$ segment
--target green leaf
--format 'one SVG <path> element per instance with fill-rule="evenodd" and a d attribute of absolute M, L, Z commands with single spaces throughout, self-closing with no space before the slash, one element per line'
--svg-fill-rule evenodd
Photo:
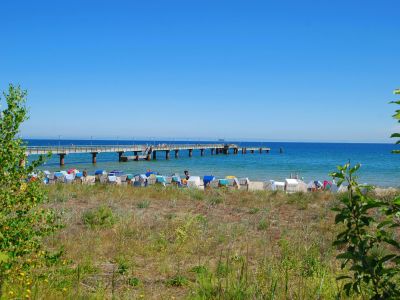
<path fill-rule="evenodd" d="M 342 222 L 347 219 L 349 215 L 348 214 L 340 213 L 341 214 L 337 214 L 335 218 L 335 223 L 337 224 Z"/>
<path fill-rule="evenodd" d="M 346 253 L 342 253 L 336 256 L 337 259 L 351 259 L 355 258 L 355 255 L 353 253 L 349 252 L 344 252 Z"/>
<path fill-rule="evenodd" d="M 400 119 L 400 112 L 398 112 L 393 115 L 391 116 L 396 119 Z"/>
<path fill-rule="evenodd" d="M 385 240 L 387 243 L 392 245 L 395 246 L 395 247 L 400 249 L 400 244 L 396 241 L 392 239 L 385 239 Z"/>
<path fill-rule="evenodd" d="M 352 174 L 356 172 L 360 169 L 361 165 L 362 164 L 356 164 L 355 166 L 350 169 L 349 173 Z"/>
<path fill-rule="evenodd" d="M 392 224 L 392 221 L 388 220 L 384 221 L 378 224 L 377 228 L 380 229 L 386 226 L 387 225 Z"/>
<path fill-rule="evenodd" d="M 350 292 L 353 286 L 353 283 L 348 283 L 346 284 L 345 284 L 343 288 L 347 296 L 351 295 L 350 294 Z"/>
<path fill-rule="evenodd" d="M 338 277 L 337 276 L 336 280 L 351 279 L 352 277 L 346 275 L 343 275 Z"/>
<path fill-rule="evenodd" d="M 400 197 L 398 197 L 393 200 L 393 204 L 400 206 Z"/>
<path fill-rule="evenodd" d="M 380 262 L 383 263 L 388 261 L 396 257 L 397 255 L 394 254 L 390 254 L 385 256 L 381 259 L 380 258 Z"/>
<path fill-rule="evenodd" d="M 0 264 L 3 263 L 4 263 L 8 262 L 9 258 L 8 254 L 4 252 L 0 252 Z"/>

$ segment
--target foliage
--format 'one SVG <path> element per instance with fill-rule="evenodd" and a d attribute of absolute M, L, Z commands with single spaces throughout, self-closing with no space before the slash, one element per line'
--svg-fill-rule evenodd
<path fill-rule="evenodd" d="M 27 119 L 27 111 L 25 104 L 27 92 L 10 84 L 7 92 L 3 94 L 7 105 L 5 109 L 0 112 L 0 297 L 2 292 L 2 286 L 9 276 L 19 268 L 23 268 L 24 272 L 19 273 L 23 274 L 35 263 L 31 260 L 40 250 L 42 243 L 42 238 L 55 230 L 55 215 L 52 211 L 37 206 L 46 200 L 46 194 L 42 188 L 39 180 L 26 180 L 43 161 L 43 156 L 25 166 L 26 156 L 24 143 L 18 136 L 21 124 Z"/>
<path fill-rule="evenodd" d="M 100 207 L 86 211 L 83 215 L 83 220 L 84 224 L 92 228 L 97 227 L 110 227 L 115 224 L 116 220 L 116 218 L 113 213 L 113 212 L 109 207 L 101 206 Z"/>
<path fill-rule="evenodd" d="M 393 237 L 393 228 L 399 227 L 398 218 L 400 214 L 400 197 L 391 202 L 374 199 L 368 195 L 366 187 L 359 185 L 357 181 L 356 173 L 360 167 L 359 164 L 352 167 L 350 163 L 338 167 L 338 172 L 332 173 L 333 178 L 338 179 L 338 186 L 346 182 L 348 186 L 348 194 L 340 199 L 341 206 L 333 209 L 338 212 L 335 219 L 335 224 L 344 223 L 345 229 L 337 237 L 334 243 L 342 252 L 336 258 L 343 261 L 341 268 L 343 269 L 350 263 L 349 271 L 352 275 L 338 276 L 338 280 L 347 280 L 344 289 L 348 296 L 351 292 L 358 294 L 372 294 L 371 299 L 384 299 L 400 297 L 399 283 L 400 245 Z M 380 212 L 381 216 L 375 215 Z"/>
<path fill-rule="evenodd" d="M 399 124 L 400 122 L 400 109 L 397 109 L 395 112 L 395 114 L 393 116 L 394 119 L 398 120 Z M 400 138 L 400 133 L 393 133 L 391 136 L 391 138 Z M 393 91 L 395 95 L 400 95 L 400 89 L 397 89 Z M 391 103 L 400 105 L 400 100 L 395 100 L 397 101 L 392 101 Z M 400 150 L 394 150 L 391 152 L 398 154 L 400 154 Z M 399 139 L 396 143 L 396 144 L 400 144 L 400 140 Z"/>

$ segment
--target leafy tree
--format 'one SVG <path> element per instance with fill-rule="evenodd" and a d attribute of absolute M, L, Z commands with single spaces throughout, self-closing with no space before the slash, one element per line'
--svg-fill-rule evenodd
<path fill-rule="evenodd" d="M 393 228 L 400 226 L 399 220 L 400 214 L 400 197 L 388 202 L 372 198 L 366 191 L 366 187 L 358 185 L 356 174 L 361 165 L 351 166 L 350 163 L 338 167 L 338 172 L 332 173 L 333 178 L 337 179 L 339 186 L 345 182 L 348 186 L 348 193 L 340 199 L 341 205 L 334 209 L 337 213 L 335 220 L 336 224 L 343 223 L 346 227 L 337 237 L 334 243 L 341 252 L 336 258 L 343 261 L 341 265 L 342 269 L 349 265 L 349 271 L 351 276 L 347 275 L 338 277 L 338 280 L 347 280 L 344 289 L 348 296 L 352 291 L 357 294 L 371 295 L 371 299 L 398 299 L 400 295 L 399 277 L 400 271 L 400 243 L 393 238 Z M 381 216 L 374 217 L 376 210 L 381 210 Z"/>
<path fill-rule="evenodd" d="M 50 210 L 41 208 L 40 204 L 46 200 L 46 195 L 39 180 L 27 180 L 32 172 L 44 161 L 42 157 L 26 165 L 25 143 L 18 136 L 21 124 L 27 119 L 27 110 L 25 106 L 27 92 L 22 90 L 19 86 L 9 85 L 8 91 L 3 93 L 7 106 L 4 110 L 0 110 L 0 299 L 2 294 L 5 281 L 17 270 L 22 274 L 35 265 L 31 258 L 37 257 L 40 249 L 42 237 L 54 231 L 56 222 L 55 214 Z"/>
<path fill-rule="evenodd" d="M 394 114 L 393 117 L 394 118 L 400 123 L 400 109 L 397 109 Z M 400 138 L 400 133 L 393 133 L 391 136 L 391 138 Z M 397 89 L 393 91 L 395 95 L 400 95 L 400 89 Z M 397 101 L 392 101 L 391 103 L 400 105 L 400 100 L 395 100 Z M 400 154 L 400 150 L 393 150 L 392 152 L 396 154 Z M 396 143 L 396 144 L 400 144 L 400 140 L 399 139 Z"/>

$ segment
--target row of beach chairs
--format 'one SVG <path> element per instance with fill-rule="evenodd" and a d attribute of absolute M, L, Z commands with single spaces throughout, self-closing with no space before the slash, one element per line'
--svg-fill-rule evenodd
<path fill-rule="evenodd" d="M 173 185 L 178 187 L 199 188 L 197 189 L 212 188 L 231 188 L 238 189 L 243 188 L 248 189 L 250 182 L 251 181 L 247 178 L 236 179 L 238 178 L 231 176 L 222 179 L 218 179 L 213 176 L 204 176 L 203 180 L 198 176 L 190 176 L 188 180 L 182 180 L 179 175 L 165 176 L 153 174 L 148 175 L 142 174 L 135 175 L 108 173 L 104 172 L 93 175 L 89 175 L 83 176 L 83 174 L 79 172 L 73 172 L 69 173 L 65 171 L 51 173 L 45 170 L 45 177 L 44 182 L 47 184 L 63 183 L 68 184 L 93 184 L 97 183 L 104 184 L 127 185 L 132 185 L 136 187 L 142 187 L 154 185 L 159 185 L 166 186 Z"/>

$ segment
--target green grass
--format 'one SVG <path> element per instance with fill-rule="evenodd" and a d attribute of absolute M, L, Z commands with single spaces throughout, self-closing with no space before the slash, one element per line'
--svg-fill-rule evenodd
<path fill-rule="evenodd" d="M 342 287 L 334 278 L 342 273 L 335 258 L 336 251 L 331 245 L 338 231 L 334 226 L 334 215 L 330 208 L 337 202 L 332 195 L 323 193 L 285 195 L 284 193 L 252 192 L 237 190 L 211 190 L 205 191 L 160 187 L 138 188 L 100 185 L 92 186 L 72 185 L 48 186 L 50 205 L 59 213 L 64 227 L 45 242 L 49 263 L 36 267 L 29 276 L 37 299 L 112 299 L 326 299 L 336 299 Z M 11 281 L 3 287 L 5 295 L 9 290 L 18 291 L 19 280 Z"/>

